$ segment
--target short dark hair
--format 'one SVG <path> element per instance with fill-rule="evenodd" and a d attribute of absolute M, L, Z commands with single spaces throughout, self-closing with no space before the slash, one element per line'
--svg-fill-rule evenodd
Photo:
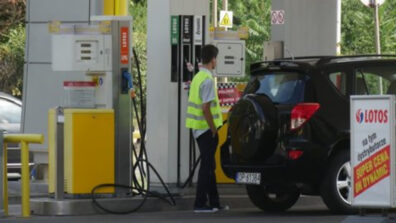
<path fill-rule="evenodd" d="M 202 60 L 203 64 L 209 64 L 212 59 L 217 57 L 219 51 L 217 47 L 213 45 L 209 44 L 210 45 L 205 45 L 202 49 Z"/>

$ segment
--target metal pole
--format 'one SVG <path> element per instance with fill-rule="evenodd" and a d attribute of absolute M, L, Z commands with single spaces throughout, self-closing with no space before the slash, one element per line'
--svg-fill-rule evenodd
<path fill-rule="evenodd" d="M 63 200 L 64 198 L 64 119 L 63 112 L 62 108 L 57 108 L 56 111 L 55 119 L 56 127 L 56 133 L 55 135 L 56 139 L 55 158 L 56 162 L 55 163 L 55 171 L 56 175 L 55 180 L 55 199 L 58 200 Z"/>
<path fill-rule="evenodd" d="M 341 19 L 342 7 L 341 0 L 337 0 L 337 38 L 337 44 L 336 53 L 337 55 L 341 55 L 341 26 L 342 22 Z"/>
<path fill-rule="evenodd" d="M 0 218 L 5 216 L 4 199 L 4 182 L 7 181 L 7 171 L 2 171 L 4 170 L 4 166 L 3 163 L 5 163 L 4 153 L 3 140 L 3 131 L 0 131 Z"/>
<path fill-rule="evenodd" d="M 2 136 L 3 148 L 3 177 L 5 178 L 3 182 L 3 189 L 2 194 L 3 192 L 3 198 L 4 212 L 7 217 L 8 213 L 8 189 L 7 166 L 7 145 L 4 141 L 4 136 Z"/>
<path fill-rule="evenodd" d="M 376 51 L 377 55 L 380 55 L 381 53 L 380 34 L 380 30 L 379 13 L 379 7 L 378 0 L 374 0 L 374 9 L 375 27 L 375 39 Z M 381 76 L 379 79 L 379 84 L 380 94 L 383 94 L 383 81 Z"/>
<path fill-rule="evenodd" d="M 228 11 L 228 0 L 223 0 L 223 10 Z M 229 78 L 225 77 L 221 80 L 225 83 L 228 83 L 228 79 Z M 229 28 L 225 27 L 225 31 L 228 31 L 228 29 Z"/>
<path fill-rule="evenodd" d="M 228 0 L 223 0 L 223 9 L 224 11 L 228 11 Z M 226 26 L 225 30 L 227 31 L 228 29 Z"/>
<path fill-rule="evenodd" d="M 217 27 L 218 15 L 217 17 L 218 4 L 218 0 L 213 0 L 213 25 L 215 29 Z"/>

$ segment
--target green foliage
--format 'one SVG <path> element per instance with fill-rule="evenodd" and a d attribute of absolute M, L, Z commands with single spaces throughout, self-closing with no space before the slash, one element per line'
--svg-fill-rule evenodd
<path fill-rule="evenodd" d="M 343 55 L 376 54 L 375 43 L 375 32 L 374 9 L 366 7 L 358 0 L 342 0 L 342 33 L 341 52 Z M 381 41 L 381 50 L 382 54 L 396 54 L 396 1 L 388 0 L 379 8 L 380 31 Z M 382 78 L 383 92 L 380 92 L 380 81 L 379 76 L 367 73 L 365 73 L 364 76 L 366 84 L 370 94 L 380 94 L 386 92 L 390 84 L 388 80 Z"/>
<path fill-rule="evenodd" d="M 374 10 L 365 6 L 358 0 L 342 0 L 342 34 L 341 51 L 343 55 L 370 54 L 376 53 L 375 44 Z M 379 8 L 380 24 L 381 46 L 381 50 L 383 54 L 392 54 L 396 53 L 396 37 L 395 33 L 396 29 L 396 1 L 388 0 Z"/>
<path fill-rule="evenodd" d="M 249 38 L 246 42 L 246 73 L 250 73 L 250 64 L 262 60 L 263 46 L 264 41 L 270 40 L 270 28 L 271 26 L 270 21 L 271 0 L 234 0 L 229 2 L 229 10 L 234 11 L 234 29 L 242 27 L 249 27 Z"/>
<path fill-rule="evenodd" d="M 7 38 L 8 37 L 4 35 L 7 34 L 11 28 L 14 28 L 20 24 L 24 24 L 25 12 L 26 4 L 26 0 L 0 0 L 0 42 L 5 42 Z"/>
<path fill-rule="evenodd" d="M 15 96 L 21 96 L 22 92 L 24 59 L 25 41 L 25 30 L 24 23 L 26 3 L 26 0 L 10 0 L 6 1 L 0 1 L 0 90 Z"/>
<path fill-rule="evenodd" d="M 11 28 L 7 34 L 3 35 L 7 41 L 0 43 L 0 90 L 9 93 L 15 96 L 21 96 L 22 92 L 23 76 L 24 58 L 25 42 L 25 28 L 23 24 L 18 24 L 15 28 Z"/>
<path fill-rule="evenodd" d="M 133 18 L 133 23 L 132 46 L 135 50 L 138 56 L 138 59 L 140 63 L 140 68 L 142 75 L 144 90 L 145 91 L 146 84 L 147 62 L 147 31 L 147 1 L 145 0 L 136 1 L 130 0 L 130 6 L 129 10 L 130 14 Z M 137 70 L 136 65 L 134 62 L 133 71 L 135 77 L 137 77 Z M 136 84 L 136 78 L 135 78 L 135 86 Z"/>
<path fill-rule="evenodd" d="M 133 64 L 132 69 L 133 77 L 133 82 L 135 90 L 138 94 L 137 100 L 138 106 L 139 111 L 140 109 L 140 103 L 142 99 L 145 103 L 146 94 L 147 68 L 147 4 L 147 0 L 130 0 L 130 5 L 129 10 L 130 14 L 133 18 L 132 48 L 136 51 L 138 61 L 140 64 L 140 68 L 142 79 L 141 78 L 142 84 L 143 93 L 141 96 L 140 93 L 138 79 L 138 70 L 135 61 L 135 57 L 133 57 Z M 139 113 L 139 117 L 143 117 L 145 116 Z M 145 113 L 145 107 L 143 107 L 143 113 Z M 143 125 L 145 125 L 145 121 L 143 121 Z"/>

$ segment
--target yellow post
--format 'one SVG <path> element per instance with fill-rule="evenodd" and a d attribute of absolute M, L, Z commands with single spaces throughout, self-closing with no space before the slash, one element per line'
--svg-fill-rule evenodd
<path fill-rule="evenodd" d="M 106 15 L 124 16 L 128 15 L 128 0 L 104 0 L 104 7 L 103 14 Z"/>
<path fill-rule="evenodd" d="M 29 217 L 30 215 L 30 198 L 29 200 L 30 194 L 30 187 L 29 182 L 30 184 L 29 177 L 29 151 L 27 143 L 23 140 L 21 143 L 21 153 L 22 173 L 22 178 L 21 176 L 22 182 L 22 217 Z"/>
<path fill-rule="evenodd" d="M 114 9 L 114 15 L 120 15 L 120 0 L 115 0 L 115 4 L 114 2 L 115 6 L 114 7 L 115 11 Z"/>
<path fill-rule="evenodd" d="M 41 134 L 5 134 L 4 139 L 4 143 L 19 143 L 23 141 L 27 143 L 31 143 L 42 144 L 44 141 L 44 136 Z"/>
<path fill-rule="evenodd" d="M 3 192 L 2 190 L 3 196 L 3 202 L 5 215 L 8 216 L 8 189 L 7 166 L 7 145 L 5 142 L 3 146 L 4 151 L 3 156 Z"/>
<path fill-rule="evenodd" d="M 115 0 L 104 0 L 103 14 L 106 15 L 114 15 L 115 13 Z"/>
<path fill-rule="evenodd" d="M 22 178 L 21 176 L 22 182 L 22 217 L 30 217 L 30 202 L 29 197 L 30 199 L 29 164 L 29 152 L 28 143 L 38 143 L 42 144 L 44 141 L 44 136 L 41 134 L 6 134 L 4 137 L 4 146 L 7 143 L 21 143 L 21 150 Z M 6 213 L 8 214 L 8 196 L 7 185 L 5 185 L 4 194 L 5 192 L 4 200 Z M 5 176 L 7 176 L 7 172 L 5 172 Z M 4 157 L 7 158 L 7 153 Z"/>
<path fill-rule="evenodd" d="M 116 4 L 117 8 L 116 6 L 117 12 L 116 10 L 116 15 L 121 16 L 127 16 L 128 14 L 128 2 L 130 1 L 126 0 L 116 0 Z"/>

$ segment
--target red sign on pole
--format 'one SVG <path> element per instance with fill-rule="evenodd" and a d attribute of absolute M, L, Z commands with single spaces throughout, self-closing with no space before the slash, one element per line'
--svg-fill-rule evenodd
<path fill-rule="evenodd" d="M 128 64 L 129 62 L 129 28 L 127 27 L 121 27 L 121 48 L 120 50 L 121 64 Z"/>

